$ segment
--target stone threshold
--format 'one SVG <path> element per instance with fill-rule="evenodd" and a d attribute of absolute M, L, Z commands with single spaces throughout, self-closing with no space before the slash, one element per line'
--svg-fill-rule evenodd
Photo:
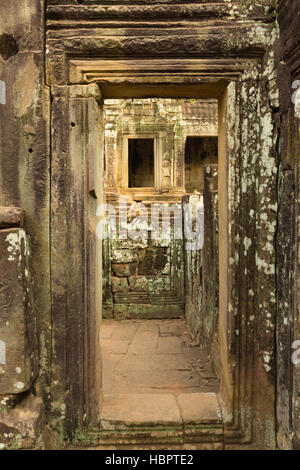
<path fill-rule="evenodd" d="M 216 393 L 184 393 L 176 397 L 170 394 L 117 394 L 104 396 L 102 411 L 100 419 L 100 440 L 99 445 L 105 448 L 112 446 L 127 446 L 168 445 L 173 444 L 178 446 L 189 445 L 213 444 L 212 448 L 222 448 L 224 436 L 221 410 Z"/>

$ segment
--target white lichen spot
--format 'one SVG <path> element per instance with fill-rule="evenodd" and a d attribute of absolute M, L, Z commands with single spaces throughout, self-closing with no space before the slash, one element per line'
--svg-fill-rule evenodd
<path fill-rule="evenodd" d="M 269 252 L 269 253 L 273 254 L 274 250 L 274 246 L 269 242 L 266 242 L 264 249 L 264 250 Z"/>
<path fill-rule="evenodd" d="M 252 243 L 251 239 L 247 237 L 245 237 L 244 240 L 245 251 L 247 252 L 250 247 Z"/>
<path fill-rule="evenodd" d="M 9 261 L 14 261 L 19 254 L 20 252 L 20 243 L 19 232 L 12 232 L 7 235 L 6 240 L 9 244 L 8 248 L 7 249 L 10 254 L 8 258 Z"/>
<path fill-rule="evenodd" d="M 0 364 L 5 365 L 6 363 L 6 343 L 4 341 L 0 340 Z"/>
<path fill-rule="evenodd" d="M 22 382 L 18 382 L 13 386 L 18 390 L 23 390 L 24 388 L 24 383 Z"/>
<path fill-rule="evenodd" d="M 264 357 L 264 362 L 268 364 L 269 364 L 270 360 L 270 354 L 267 352 L 265 352 Z"/>
<path fill-rule="evenodd" d="M 265 221 L 269 220 L 268 219 L 268 217 L 267 213 L 261 213 L 260 216 L 261 219 Z"/>
<path fill-rule="evenodd" d="M 256 264 L 258 268 L 258 270 L 263 271 L 264 271 L 265 274 L 270 275 L 275 273 L 275 265 L 271 263 L 267 263 L 264 259 L 263 261 L 256 253 Z"/>
<path fill-rule="evenodd" d="M 16 370 L 17 374 L 21 374 L 22 370 L 20 367 L 16 367 Z"/>
<path fill-rule="evenodd" d="M 276 203 L 272 205 L 271 203 L 268 207 L 269 209 L 275 211 L 273 212 L 277 212 L 278 210 L 278 204 Z"/>

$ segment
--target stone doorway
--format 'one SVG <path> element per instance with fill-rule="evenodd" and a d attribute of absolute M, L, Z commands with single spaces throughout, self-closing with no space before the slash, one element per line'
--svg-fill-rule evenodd
<path fill-rule="evenodd" d="M 113 99 L 129 97 L 144 98 L 150 95 L 165 98 L 218 99 L 219 113 L 219 176 L 218 180 L 219 200 L 219 250 L 219 307 L 217 343 L 207 340 L 212 347 L 212 354 L 217 353 L 219 360 L 220 394 L 224 431 L 223 436 L 227 446 L 234 446 L 236 442 L 251 442 L 253 425 L 260 431 L 257 420 L 247 418 L 249 408 L 244 407 L 245 400 L 254 400 L 257 405 L 264 402 L 262 416 L 274 413 L 265 403 L 266 394 L 260 398 L 251 381 L 262 380 L 268 370 L 255 376 L 253 366 L 261 363 L 253 348 L 254 332 L 252 328 L 254 303 L 248 301 L 246 306 L 239 290 L 246 287 L 243 283 L 247 279 L 247 295 L 253 296 L 257 289 L 256 284 L 260 275 L 248 277 L 248 273 L 255 268 L 254 244 L 249 242 L 254 236 L 252 231 L 258 229 L 254 220 L 248 217 L 248 210 L 255 214 L 257 209 L 256 186 L 251 186 L 252 177 L 249 171 L 241 180 L 239 155 L 241 138 L 240 131 L 241 108 L 249 92 L 248 85 L 242 81 L 232 82 L 217 80 L 195 86 L 190 85 L 174 86 L 173 76 L 164 75 L 165 85 L 151 85 L 151 72 L 148 78 L 148 86 L 107 86 L 107 79 L 101 80 L 101 62 L 94 61 L 92 71 L 99 70 L 97 84 L 62 86 L 53 86 L 52 116 L 54 128 L 62 111 L 70 120 L 70 128 L 65 130 L 67 134 L 57 133 L 53 142 L 53 208 L 59 204 L 52 233 L 53 253 L 52 260 L 53 286 L 57 275 L 59 290 L 53 289 L 53 308 L 54 318 L 61 319 L 61 302 L 64 298 L 63 291 L 77 313 L 79 304 L 88 317 L 69 316 L 69 325 L 67 329 L 77 339 L 72 348 L 72 356 L 63 354 L 66 343 L 63 330 L 54 322 L 53 332 L 54 350 L 60 345 L 59 353 L 62 360 L 72 357 L 74 386 L 68 396 L 68 410 L 72 410 L 71 402 L 77 403 L 79 395 L 83 400 L 81 423 L 94 421 L 96 428 L 86 432 L 99 442 L 101 434 L 98 421 L 103 402 L 101 398 L 101 362 L 96 359 L 100 353 L 98 335 L 100 331 L 100 312 L 96 294 L 99 283 L 99 264 L 91 262 L 101 250 L 96 250 L 94 213 L 103 193 L 97 182 L 102 180 L 95 175 L 101 168 L 104 130 L 102 93 L 105 98 Z M 78 209 L 75 218 L 78 223 L 69 227 L 74 250 L 65 249 L 62 244 L 65 223 L 69 205 L 60 205 L 61 191 L 56 183 L 61 177 L 61 172 L 71 174 L 62 179 L 75 190 Z M 66 136 L 71 150 L 72 159 L 64 169 L 60 164 L 60 149 L 64 148 Z M 67 370 L 66 366 L 53 368 L 54 396 L 65 382 L 58 380 L 62 370 Z M 62 274 L 57 268 L 63 264 L 69 267 L 63 290 L 61 284 Z M 71 67 L 72 73 L 86 67 L 86 62 L 74 61 Z M 247 198 L 247 214 L 243 212 L 245 220 L 241 219 L 241 199 Z M 246 244 L 243 253 L 239 256 L 241 238 Z M 70 200 L 70 216 L 74 219 L 74 206 Z M 85 266 L 86 278 L 81 278 L 81 266 Z M 246 106 L 255 106 L 254 117 L 257 112 L 255 102 L 249 101 Z M 255 126 L 250 132 L 258 132 L 260 126 Z M 82 173 L 78 172 L 78 165 L 84 165 Z M 274 389 L 271 384 L 268 392 L 273 393 Z M 252 191 L 244 191 L 248 184 Z M 82 245 L 78 243 L 78 238 L 84 240 Z M 82 251 L 81 246 L 86 246 L 87 251 Z M 264 440 L 264 434 L 260 434 L 260 439 Z M 99 151 L 95 152 L 95 142 Z M 245 314 L 249 319 L 245 324 Z M 149 72 L 152 65 L 147 64 Z"/>
<path fill-rule="evenodd" d="M 203 308 L 203 276 L 207 285 L 207 273 L 201 271 L 206 267 L 205 252 L 209 251 L 210 263 L 217 265 L 217 197 L 218 121 L 217 100 L 174 99 L 152 98 L 148 99 L 125 99 L 104 100 L 104 195 L 107 223 L 103 246 L 103 318 L 130 319 L 180 318 L 184 316 L 199 317 Z M 192 287 L 188 290 L 190 310 L 186 311 L 186 296 L 185 287 L 188 283 Z M 204 231 L 204 196 L 205 200 L 207 225 L 212 229 Z M 189 325 L 194 330 L 200 319 L 190 318 Z M 218 275 L 208 281 L 214 284 L 217 293 Z M 214 178 L 215 188 L 211 188 L 210 179 Z M 203 248 L 204 232 L 206 240 Z M 218 302 L 214 299 L 215 305 L 216 310 Z M 194 295 L 197 288 L 199 295 Z"/>
<path fill-rule="evenodd" d="M 19 220 L 7 228 L 19 229 L 32 239 L 33 303 L 22 283 L 24 305 L 16 310 L 22 326 L 10 345 L 5 332 L 0 362 L 6 362 L 15 346 L 29 341 L 25 381 L 19 375 L 19 351 L 5 368 L 5 377 L 1 377 L 2 395 L 14 391 L 17 405 L 11 413 L 24 413 L 26 406 L 23 393 L 36 393 L 47 422 L 46 431 L 58 436 L 59 446 L 76 441 L 83 446 L 100 443 L 99 417 L 102 409 L 100 345 L 102 256 L 96 233 L 96 211 L 103 198 L 102 176 L 104 123 L 103 118 L 103 99 L 183 98 L 219 100 L 219 309 L 217 342 L 219 353 L 220 401 L 222 405 L 224 448 L 246 447 L 275 448 L 277 431 L 279 444 L 292 443 L 297 431 L 297 370 L 290 362 L 290 347 L 281 347 L 297 339 L 295 289 L 297 274 L 294 260 L 295 234 L 296 142 L 287 131 L 295 119 L 290 93 L 298 77 L 295 42 L 286 40 L 296 28 L 294 8 L 281 1 L 278 8 L 281 37 L 271 0 L 248 6 L 245 1 L 215 3 L 199 1 L 188 4 L 185 0 L 156 2 L 140 1 L 114 2 L 61 0 L 33 1 L 27 5 L 23 23 L 10 6 L 8 32 L 14 55 L 2 62 L 2 85 L 6 84 L 7 100 L 1 110 L 4 126 L 1 134 L 5 156 L 2 160 L 1 197 L 3 206 L 18 206 L 25 210 L 25 223 Z M 149 165 L 152 181 L 131 184 L 154 184 L 159 176 L 151 164 L 153 155 L 149 145 Z M 2 270 L 15 281 L 18 275 L 12 262 Z M 2 289 L 2 305 L 7 305 L 7 289 Z M 130 163 L 137 159 L 135 151 Z"/>
<path fill-rule="evenodd" d="M 139 416 L 139 422 L 131 430 L 133 440 L 148 419 L 149 425 L 147 440 L 151 441 L 151 426 L 162 428 L 166 425 L 166 417 L 170 408 L 180 417 L 186 414 L 186 406 L 181 401 L 194 404 L 193 425 L 210 424 L 209 415 L 220 427 L 222 419 L 217 395 L 219 386 L 216 374 L 217 350 L 213 351 L 217 341 L 218 307 L 218 120 L 216 100 L 175 99 L 145 99 L 104 100 L 104 199 L 109 203 L 106 208 L 107 226 L 103 246 L 103 323 L 101 329 L 103 375 L 102 387 L 104 398 L 101 415 L 102 437 L 106 436 L 112 444 L 118 433 L 118 422 L 125 426 Z M 157 415 L 146 419 L 142 412 L 149 407 L 154 409 L 158 406 Z M 177 430 L 175 442 L 183 444 L 189 437 Z M 179 427 L 184 423 L 176 422 Z"/>

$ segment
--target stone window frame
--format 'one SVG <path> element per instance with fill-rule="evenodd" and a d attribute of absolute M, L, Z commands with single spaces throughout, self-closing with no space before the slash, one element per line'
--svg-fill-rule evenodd
<path fill-rule="evenodd" d="M 160 132 L 156 133 L 147 133 L 127 133 L 122 135 L 121 148 L 121 165 L 120 186 L 123 191 L 130 193 L 142 192 L 151 193 L 158 193 L 161 191 L 162 183 L 162 145 L 163 133 Z M 154 187 L 129 187 L 129 169 L 128 140 L 131 139 L 154 139 Z"/>

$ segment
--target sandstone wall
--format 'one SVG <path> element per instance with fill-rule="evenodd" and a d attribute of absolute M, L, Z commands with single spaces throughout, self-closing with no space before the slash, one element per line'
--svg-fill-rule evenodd
<path fill-rule="evenodd" d="M 30 380 L 20 380 L 29 392 L 34 387 L 39 396 L 43 397 L 45 408 L 49 410 L 50 359 L 51 349 L 50 282 L 49 255 L 50 166 L 49 149 L 50 96 L 48 88 L 44 83 L 44 1 L 36 0 L 23 0 L 19 2 L 1 2 L 0 11 L 1 22 L 0 27 L 0 79 L 5 85 L 5 93 L 1 94 L 2 98 L 0 106 L 0 206 L 17 206 L 25 211 L 24 230 L 31 247 L 30 261 L 32 268 L 32 303 L 22 299 L 22 294 L 17 294 L 20 282 L 15 272 L 16 279 L 8 287 L 13 302 L 20 301 L 23 305 L 24 311 L 23 316 L 29 316 L 27 312 L 36 318 L 39 344 L 34 346 L 34 353 L 39 365 L 39 378 L 37 382 L 37 363 Z M 32 405 L 33 414 L 29 417 L 34 420 L 22 428 L 23 436 L 19 427 L 20 419 L 17 415 L 4 425 L 6 432 L 10 428 L 13 433 L 19 435 L 19 439 L 11 439 L 10 446 L 23 446 L 29 433 L 33 438 L 28 440 L 26 445 L 34 445 L 37 431 L 34 424 L 38 418 L 39 410 Z M 23 362 L 31 354 L 29 343 L 21 338 L 24 321 L 16 310 L 14 316 L 19 315 L 19 324 L 9 330 L 7 341 L 11 344 L 18 343 L 17 348 L 23 348 Z M 13 358 L 9 355 L 13 364 L 24 370 L 17 355 Z M 0 275 L 5 278 L 9 274 L 4 267 Z M 1 386 L 1 393 L 6 388 Z M 19 400 L 25 395 L 21 394 Z"/>
<path fill-rule="evenodd" d="M 156 91 L 167 97 L 185 96 L 185 89 L 193 98 L 205 80 L 212 80 L 203 93 L 220 97 L 227 79 L 236 83 L 236 96 L 230 85 L 227 132 L 230 138 L 227 148 L 230 164 L 229 204 L 233 223 L 230 227 L 233 242 L 230 248 L 231 264 L 225 267 L 232 273 L 229 299 L 224 309 L 230 313 L 225 320 L 221 346 L 224 355 L 222 389 L 232 407 L 224 418 L 226 447 L 250 446 L 274 448 L 276 428 L 279 448 L 299 447 L 299 370 L 291 364 L 292 341 L 299 338 L 297 241 L 298 237 L 298 123 L 292 104 L 292 83 L 299 78 L 299 0 L 278 1 L 278 19 L 281 37 L 279 41 L 273 1 L 199 2 L 176 4 L 168 0 L 159 5 L 146 1 L 114 4 L 89 0 L 82 3 L 72 0 L 48 0 L 46 9 L 42 0 L 1 3 L 0 50 L 0 79 L 6 85 L 5 102 L 1 83 L 0 125 L 0 206 L 19 206 L 25 210 L 24 229 L 32 245 L 33 307 L 36 316 L 39 345 L 39 380 L 34 378 L 26 397 L 20 395 L 20 402 L 1 428 L 1 438 L 13 427 L 20 436 L 11 446 L 31 447 L 38 441 L 40 408 L 32 402 L 31 390 L 42 398 L 46 412 L 50 411 L 50 372 L 57 367 L 56 354 L 51 358 L 50 271 L 49 227 L 50 201 L 49 117 L 50 95 L 43 79 L 45 71 L 48 84 L 90 83 L 98 79 L 106 96 L 130 97 L 134 94 L 155 96 Z M 63 393 L 53 393 L 54 418 L 52 425 L 58 437 L 58 446 L 77 431 L 78 441 L 88 444 L 97 442 L 98 429 L 79 431 L 77 411 L 89 393 L 78 389 L 78 375 L 74 368 L 81 351 L 90 348 L 90 336 L 84 341 L 85 332 L 76 331 L 77 337 L 68 343 L 67 338 L 77 328 L 72 319 L 82 322 L 76 302 L 70 307 L 67 301 L 74 292 L 61 296 L 61 284 L 53 288 L 56 312 L 54 337 L 58 355 L 67 356 L 72 369 L 62 362 L 62 371 L 55 378 Z M 96 371 L 92 363 L 80 380 L 91 383 Z M 65 180 L 64 163 L 58 159 L 56 179 Z M 44 52 L 44 11 L 47 11 L 47 38 Z M 70 312 L 69 322 L 60 328 L 60 319 Z M 134 74 L 134 69 L 143 74 L 143 87 Z M 60 122 L 56 122 L 55 133 L 60 133 Z M 22 433 L 14 426 L 22 421 Z M 275 425 L 275 396 L 277 405 L 277 421 Z M 73 200 L 66 194 L 68 208 Z M 54 275 L 59 277 L 59 272 L 53 264 Z M 59 243 L 56 238 L 51 256 Z M 66 150 L 62 140 L 61 155 Z M 175 183 L 181 186 L 181 175 Z M 53 438 L 46 444 L 53 447 Z M 98 66 L 94 58 L 101 58 Z M 1 448 L 8 443 L 0 441 Z"/>

